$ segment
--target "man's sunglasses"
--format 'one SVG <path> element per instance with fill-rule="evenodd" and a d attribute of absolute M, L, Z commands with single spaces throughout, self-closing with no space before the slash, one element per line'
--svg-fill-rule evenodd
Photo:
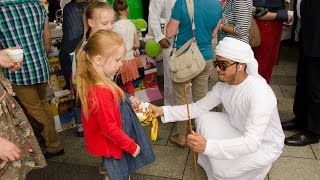
<path fill-rule="evenodd" d="M 236 62 L 229 64 L 225 64 L 224 62 L 220 61 L 213 61 L 215 69 L 216 67 L 217 69 L 217 65 L 218 66 L 220 70 L 224 71 L 228 68 L 227 67 L 231 66 L 235 64 L 238 64 L 238 62 Z"/>

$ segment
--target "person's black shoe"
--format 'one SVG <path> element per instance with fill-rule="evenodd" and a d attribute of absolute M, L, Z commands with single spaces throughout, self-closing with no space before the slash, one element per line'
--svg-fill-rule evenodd
<path fill-rule="evenodd" d="M 301 132 L 288 138 L 285 138 L 285 142 L 284 143 L 289 146 L 304 146 L 312 144 L 319 143 L 319 136 L 311 134 L 312 133 L 303 132 Z"/>
<path fill-rule="evenodd" d="M 298 128 L 296 124 L 294 119 L 289 121 L 283 122 L 281 123 L 283 131 L 284 130 L 291 130 L 298 129 Z"/>
<path fill-rule="evenodd" d="M 77 131 L 77 136 L 80 137 L 84 137 L 84 132 L 82 131 Z"/>
<path fill-rule="evenodd" d="M 64 149 L 61 149 L 60 151 L 53 153 L 47 151 L 44 155 L 45 159 L 49 159 L 54 157 L 59 156 L 64 154 Z"/>

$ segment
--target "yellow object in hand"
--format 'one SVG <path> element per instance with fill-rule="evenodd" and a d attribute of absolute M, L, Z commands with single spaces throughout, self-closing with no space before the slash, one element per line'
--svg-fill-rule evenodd
<path fill-rule="evenodd" d="M 148 104 L 147 102 L 145 103 L 140 104 L 139 109 L 138 107 L 135 111 L 138 118 L 140 122 L 143 127 L 149 125 L 151 123 L 152 125 L 150 134 L 152 142 L 153 140 L 154 142 L 157 138 L 158 128 L 158 122 L 157 118 L 154 117 L 153 113 L 148 111 L 149 102 Z"/>
<path fill-rule="evenodd" d="M 158 122 L 157 118 L 153 118 L 152 121 L 151 136 L 151 140 L 154 141 L 157 139 L 158 127 Z"/>

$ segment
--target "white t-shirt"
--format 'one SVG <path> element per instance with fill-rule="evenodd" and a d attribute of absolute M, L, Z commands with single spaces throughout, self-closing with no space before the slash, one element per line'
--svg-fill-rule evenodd
<path fill-rule="evenodd" d="M 133 52 L 134 36 L 136 32 L 136 29 L 134 24 L 129 20 L 119 20 L 117 21 L 116 21 L 113 27 L 113 31 L 119 34 L 123 38 L 126 45 L 126 54 L 124 60 L 130 60 L 134 58 Z"/>

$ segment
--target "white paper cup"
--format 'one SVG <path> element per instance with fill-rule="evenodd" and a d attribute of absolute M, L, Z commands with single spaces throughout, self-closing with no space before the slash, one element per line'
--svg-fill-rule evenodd
<path fill-rule="evenodd" d="M 23 50 L 23 49 L 10 49 L 6 50 L 6 53 L 10 58 L 13 62 L 22 62 L 23 58 L 24 51 Z"/>

